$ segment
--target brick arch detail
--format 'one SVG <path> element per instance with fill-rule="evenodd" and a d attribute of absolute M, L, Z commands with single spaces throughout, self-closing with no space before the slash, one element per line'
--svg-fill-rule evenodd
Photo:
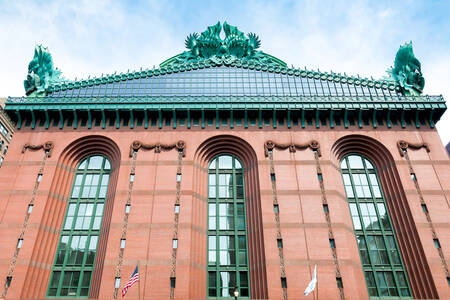
<path fill-rule="evenodd" d="M 376 168 L 381 185 L 396 234 L 397 239 L 407 273 L 414 298 L 419 299 L 439 299 L 438 295 L 415 224 L 400 178 L 393 156 L 387 148 L 378 141 L 370 137 L 361 135 L 349 135 L 341 138 L 336 141 L 332 148 L 333 153 L 339 162 L 345 156 L 351 154 L 357 154 L 364 155 L 373 162 Z"/>
<path fill-rule="evenodd" d="M 249 271 L 250 291 L 252 299 L 268 299 L 268 293 L 266 269 L 264 241 L 262 217 L 260 187 L 259 183 L 258 162 L 257 156 L 254 150 L 249 143 L 238 137 L 230 135 L 219 135 L 208 139 L 199 146 L 194 157 L 194 165 L 196 166 L 193 179 L 194 185 L 194 192 L 207 202 L 207 170 L 210 160 L 214 157 L 220 154 L 229 154 L 233 155 L 239 159 L 243 165 L 244 169 L 245 190 L 246 198 L 247 224 Z M 204 215 L 200 217 L 205 219 L 204 226 L 206 233 L 206 210 Z M 204 252 L 205 261 L 206 263 L 206 248 Z M 207 292 L 205 288 L 203 293 Z"/>
<path fill-rule="evenodd" d="M 89 298 L 98 298 L 109 230 L 121 158 L 121 153 L 116 143 L 108 137 L 97 135 L 91 135 L 76 140 L 68 145 L 62 152 L 58 160 L 52 181 L 32 253 L 31 263 L 28 268 L 22 291 L 21 298 L 45 298 L 59 240 L 61 227 L 66 213 L 68 200 L 72 186 L 76 168 L 83 158 L 89 155 L 98 154 L 107 157 L 111 164 L 111 170 L 110 179 L 98 245 Z"/>

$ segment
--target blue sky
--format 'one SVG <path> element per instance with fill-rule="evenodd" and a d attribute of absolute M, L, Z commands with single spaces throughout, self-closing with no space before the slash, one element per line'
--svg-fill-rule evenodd
<path fill-rule="evenodd" d="M 400 44 L 412 40 L 416 57 L 421 61 L 425 81 L 425 94 L 443 94 L 447 101 L 450 97 L 450 1 L 211 1 L 110 1 L 106 0 L 74 1 L 20 1 L 0 0 L 0 96 L 24 96 L 23 81 L 26 76 L 27 66 L 32 57 L 35 44 L 41 43 L 50 48 L 56 66 L 62 70 L 65 77 L 71 79 L 151 67 L 184 50 L 184 39 L 189 33 L 200 32 L 219 21 L 226 21 L 243 31 L 257 33 L 262 41 L 262 50 L 279 58 L 291 65 L 324 71 L 331 71 L 377 78 L 384 76 L 386 69 L 391 65 Z M 444 144 L 450 141 L 450 112 L 446 113 L 437 126 Z"/>

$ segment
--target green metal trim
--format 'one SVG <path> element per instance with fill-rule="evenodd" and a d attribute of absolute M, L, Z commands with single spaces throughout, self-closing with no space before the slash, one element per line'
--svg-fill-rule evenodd
<path fill-rule="evenodd" d="M 162 111 L 160 108 L 158 111 L 158 128 L 161 129 L 162 129 Z"/>
<path fill-rule="evenodd" d="M 205 127 L 205 112 L 203 108 L 201 111 L 201 128 L 204 129 Z"/>
<path fill-rule="evenodd" d="M 316 108 L 315 116 L 315 120 L 316 128 L 320 128 L 320 123 L 319 114 L 319 110 L 320 109 Z"/>
<path fill-rule="evenodd" d="M 301 127 L 304 128 L 305 128 L 305 109 L 302 109 L 301 112 Z"/>
<path fill-rule="evenodd" d="M 405 110 L 402 110 L 401 113 L 401 127 L 404 128 L 406 127 L 405 118 Z"/>
<path fill-rule="evenodd" d="M 220 125 L 219 115 L 219 111 L 220 110 L 216 109 L 216 115 L 215 113 L 216 117 L 216 123 L 215 121 L 216 125 L 216 129 L 219 129 Z"/>
<path fill-rule="evenodd" d="M 120 116 L 119 111 L 118 109 L 114 110 L 116 111 L 116 129 L 119 129 L 120 127 Z"/>
<path fill-rule="evenodd" d="M 273 122 L 273 128 L 276 129 L 277 127 L 276 111 L 276 109 L 273 109 L 273 117 L 272 122 L 273 120 L 272 124 Z"/>
<path fill-rule="evenodd" d="M 388 128 L 391 128 L 392 124 L 391 119 L 391 109 L 388 108 L 387 113 L 386 123 Z"/>
<path fill-rule="evenodd" d="M 60 119 L 59 120 L 59 125 L 60 123 L 59 129 L 63 129 L 64 125 L 64 119 L 62 110 L 59 110 L 59 115 Z"/>
<path fill-rule="evenodd" d="M 16 127 L 20 130 L 22 126 L 22 122 L 21 115 L 19 110 L 16 110 L 15 113 L 18 119 L 17 124 L 18 127 Z"/>
<path fill-rule="evenodd" d="M 288 107 L 287 112 L 287 128 L 290 129 L 291 127 L 291 111 Z"/>
<path fill-rule="evenodd" d="M 258 126 L 261 130 L 262 126 L 262 111 L 260 107 L 258 110 Z"/>
<path fill-rule="evenodd" d="M 88 113 L 88 129 L 91 129 L 92 127 L 92 121 L 91 110 L 88 109 L 87 111 Z"/>
<path fill-rule="evenodd" d="M 334 118 L 333 120 L 334 114 L 334 110 L 332 109 L 330 109 L 330 118 L 329 123 L 330 121 L 330 127 L 331 129 L 334 128 Z"/>
<path fill-rule="evenodd" d="M 102 118 L 102 129 L 105 129 L 106 127 L 106 120 L 105 111 L 103 110 L 101 110 Z"/>
<path fill-rule="evenodd" d="M 358 124 L 359 128 L 362 128 L 363 127 L 362 122 L 362 110 L 361 108 L 358 112 Z"/>
<path fill-rule="evenodd" d="M 129 110 L 130 114 L 130 129 L 133 129 L 134 127 L 134 118 L 133 109 L 131 109 Z"/>
<path fill-rule="evenodd" d="M 419 112 L 421 111 L 417 110 L 416 109 L 415 116 L 415 122 L 416 128 L 420 128 L 419 116 Z"/>
<path fill-rule="evenodd" d="M 144 128 L 147 129 L 148 129 L 148 122 L 149 124 L 148 119 L 148 114 L 147 109 L 144 109 Z"/>
<path fill-rule="evenodd" d="M 377 123 L 376 114 L 377 110 L 375 108 L 372 113 L 372 120 L 373 128 L 377 128 Z"/>
<path fill-rule="evenodd" d="M 46 111 L 48 110 L 44 111 L 45 115 L 45 125 L 46 123 L 45 128 L 47 131 L 50 125 L 50 121 L 48 111 Z"/>
<path fill-rule="evenodd" d="M 174 110 L 173 108 L 173 127 L 171 128 L 176 129 L 177 125 L 176 112 L 175 108 Z"/>
<path fill-rule="evenodd" d="M 347 128 L 348 128 L 348 109 L 344 109 L 344 127 Z"/>
<path fill-rule="evenodd" d="M 78 121 L 77 110 L 75 109 L 73 110 L 74 116 L 74 122 L 73 126 L 75 126 L 72 128 L 77 129 L 78 125 Z"/>
<path fill-rule="evenodd" d="M 233 129 L 234 127 L 233 111 L 234 110 L 230 110 L 230 128 Z"/>
<path fill-rule="evenodd" d="M 191 116 L 189 108 L 187 111 L 187 128 L 190 129 L 191 127 Z"/>
<path fill-rule="evenodd" d="M 433 119 L 433 113 L 436 111 L 433 109 L 430 110 L 430 115 L 429 119 L 430 127 L 432 128 L 436 127 L 435 126 Z"/>
<path fill-rule="evenodd" d="M 36 119 L 35 114 L 33 110 L 31 110 L 32 120 L 32 129 L 35 129 L 36 123 Z"/>
<path fill-rule="evenodd" d="M 248 126 L 248 113 L 246 108 L 244 111 L 244 128 L 246 128 L 247 130 Z"/>

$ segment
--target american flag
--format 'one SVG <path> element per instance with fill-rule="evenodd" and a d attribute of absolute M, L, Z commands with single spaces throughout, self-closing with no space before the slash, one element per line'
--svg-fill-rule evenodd
<path fill-rule="evenodd" d="M 122 290 L 122 296 L 123 298 L 126 294 L 128 289 L 135 283 L 139 281 L 139 274 L 138 267 L 137 265 L 129 280 L 125 285 L 123 289 Z"/>

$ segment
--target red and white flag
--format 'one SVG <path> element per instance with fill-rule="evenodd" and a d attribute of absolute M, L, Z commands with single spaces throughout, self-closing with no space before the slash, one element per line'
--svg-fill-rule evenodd
<path fill-rule="evenodd" d="M 139 272 L 138 267 L 137 265 L 129 280 L 125 285 L 123 289 L 122 290 L 122 296 L 123 298 L 126 294 L 128 289 L 135 283 L 139 281 Z"/>

